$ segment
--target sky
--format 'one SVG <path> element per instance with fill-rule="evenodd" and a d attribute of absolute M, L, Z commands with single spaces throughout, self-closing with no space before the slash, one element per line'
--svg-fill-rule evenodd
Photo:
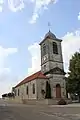
<path fill-rule="evenodd" d="M 64 65 L 64 69 L 67 73 L 69 65 L 69 61 L 71 57 L 76 51 L 80 51 L 80 0 L 0 0 L 0 96 L 5 93 L 10 92 L 12 87 L 13 87 L 27 76 L 39 70 L 40 70 L 40 48 L 39 44 L 42 40 L 47 32 L 48 32 L 50 28 L 53 33 L 59 38 L 63 40 L 62 43 L 62 49 Z M 48 26 L 48 21 L 50 24 L 50 26 Z"/>

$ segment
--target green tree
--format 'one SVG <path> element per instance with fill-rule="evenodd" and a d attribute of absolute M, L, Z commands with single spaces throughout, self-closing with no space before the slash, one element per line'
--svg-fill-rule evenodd
<path fill-rule="evenodd" d="M 3 93 L 2 98 L 7 97 L 8 97 L 8 96 L 7 92 L 6 94 L 4 94 Z"/>
<path fill-rule="evenodd" d="M 69 71 L 69 75 L 67 79 L 67 91 L 70 93 L 77 93 L 79 97 L 79 103 L 80 101 L 80 53 L 78 52 L 76 52 L 72 57 L 70 60 L 69 69 L 70 73 Z"/>

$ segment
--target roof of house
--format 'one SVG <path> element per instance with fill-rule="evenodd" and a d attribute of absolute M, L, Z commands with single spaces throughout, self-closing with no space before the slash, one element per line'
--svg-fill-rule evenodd
<path fill-rule="evenodd" d="M 48 77 L 47 77 L 40 71 L 39 71 L 35 73 L 30 76 L 27 77 L 18 84 L 15 86 L 15 88 L 20 86 L 31 81 L 39 78 L 40 79 L 48 79 Z"/>

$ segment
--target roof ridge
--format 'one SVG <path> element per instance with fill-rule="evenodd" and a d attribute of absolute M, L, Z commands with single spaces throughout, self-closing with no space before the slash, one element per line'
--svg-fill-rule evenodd
<path fill-rule="evenodd" d="M 37 72 L 27 77 L 26 77 L 20 82 L 14 87 L 16 87 L 22 83 L 23 84 L 27 83 L 25 81 L 25 80 L 37 74 L 37 78 L 36 76 L 37 79 L 39 74 L 40 74 L 41 70 Z"/>
<path fill-rule="evenodd" d="M 25 79 L 26 79 L 38 73 L 39 72 L 41 71 L 39 71 L 37 72 L 32 74 L 24 78 Z"/>
<path fill-rule="evenodd" d="M 38 78 L 41 73 L 40 72 L 41 72 L 40 70 L 38 74 L 37 77 Z"/>

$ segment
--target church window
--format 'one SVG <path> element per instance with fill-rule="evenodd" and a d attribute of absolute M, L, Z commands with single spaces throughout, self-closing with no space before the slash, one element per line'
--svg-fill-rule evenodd
<path fill-rule="evenodd" d="M 35 94 L 35 84 L 33 82 L 33 94 Z"/>
<path fill-rule="evenodd" d="M 53 42 L 53 52 L 54 54 L 58 54 L 58 50 L 57 43 Z"/>
<path fill-rule="evenodd" d="M 28 96 L 28 85 L 26 88 L 26 93 Z"/>
<path fill-rule="evenodd" d="M 14 92 L 16 97 L 16 90 Z"/>
<path fill-rule="evenodd" d="M 18 88 L 18 95 L 19 97 L 19 92 L 20 92 Z"/>
<path fill-rule="evenodd" d="M 46 45 L 44 43 L 43 48 L 43 56 L 46 55 Z"/>

